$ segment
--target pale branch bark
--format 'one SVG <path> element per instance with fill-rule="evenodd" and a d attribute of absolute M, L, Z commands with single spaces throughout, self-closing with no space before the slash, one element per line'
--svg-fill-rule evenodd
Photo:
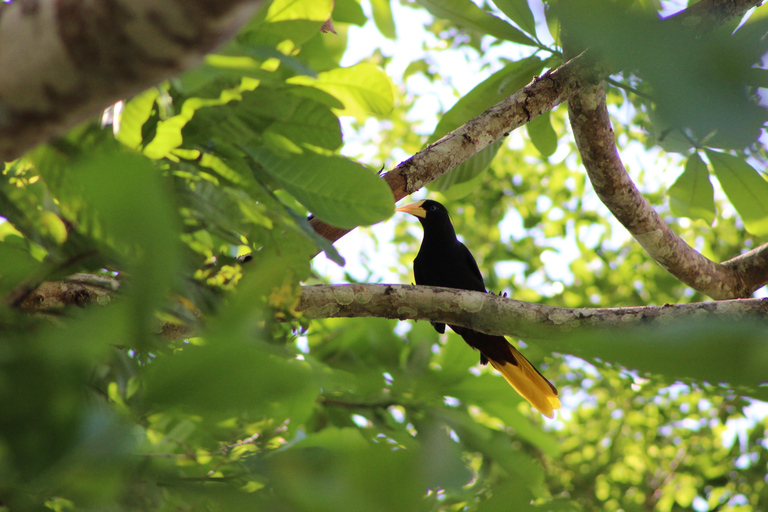
<path fill-rule="evenodd" d="M 203 56 L 230 37 L 246 21 L 263 0 L 22 0 L 0 5 L 0 159 L 4 161 L 15 159 L 34 146 L 96 114 L 119 99 L 132 96 L 199 63 Z"/>
<path fill-rule="evenodd" d="M 308 318 L 375 317 L 405 320 L 426 320 L 467 327 L 490 334 L 503 335 L 524 339 L 554 339 L 589 330 L 610 331 L 617 334 L 629 332 L 640 327 L 666 326 L 673 322 L 694 318 L 698 321 L 715 319 L 733 322 L 752 318 L 768 325 L 768 299 L 747 299 L 674 305 L 606 308 L 564 308 L 524 302 L 487 293 L 447 288 L 409 285 L 363 284 L 345 285 L 316 285 L 303 287 L 297 310 Z"/>
<path fill-rule="evenodd" d="M 321 285 L 303 286 L 297 310 L 306 318 L 373 317 L 407 320 L 427 320 L 468 327 L 488 334 L 505 335 L 523 339 L 560 339 L 589 330 L 621 334 L 642 327 L 664 326 L 691 318 L 701 321 L 717 319 L 732 322 L 740 322 L 750 318 L 768 324 L 768 299 L 747 299 L 674 305 L 607 308 L 564 308 L 524 302 L 487 293 L 436 287 L 407 285 L 353 284 L 349 285 Z M 62 311 L 68 306 L 110 305 L 115 299 L 121 284 L 117 278 L 79 274 L 63 280 L 45 282 L 26 296 L 19 306 L 22 310 L 32 312 Z M 199 326 L 166 323 L 158 328 L 157 335 L 168 340 L 177 340 L 200 335 Z"/>
<path fill-rule="evenodd" d="M 624 167 L 615 144 L 615 139 L 606 106 L 605 87 L 601 84 L 584 87 L 569 99 L 569 115 L 575 140 L 591 183 L 598 196 L 616 218 L 655 261 L 681 282 L 715 299 L 747 297 L 768 281 L 767 251 L 765 246 L 739 257 L 735 263 L 718 264 L 705 257 L 682 240 L 661 218 L 636 187 Z"/>
<path fill-rule="evenodd" d="M 593 83 L 579 89 L 569 99 L 569 116 L 576 143 L 591 183 L 599 198 L 652 258 L 677 279 L 688 286 L 715 299 L 750 297 L 754 291 L 768 283 L 768 244 L 723 263 L 715 263 L 691 247 L 671 230 L 635 186 L 625 169 L 619 155 L 607 110 L 604 84 Z M 757 3 L 753 1 L 707 0 L 710 11 L 702 11 L 700 7 L 688 14 L 684 11 L 670 19 L 681 20 L 684 24 L 698 20 L 710 28 L 742 15 Z M 704 12 L 708 12 L 706 19 L 702 18 Z"/>
<path fill-rule="evenodd" d="M 568 61 L 556 69 L 548 71 L 539 77 L 535 77 L 528 85 L 404 161 L 383 176 L 392 190 L 395 202 L 417 191 L 499 139 L 567 100 L 569 96 L 586 84 L 593 83 L 609 73 L 587 55 L 582 55 Z M 331 226 L 313 217 L 310 222 L 316 232 L 333 243 L 350 231 Z"/>

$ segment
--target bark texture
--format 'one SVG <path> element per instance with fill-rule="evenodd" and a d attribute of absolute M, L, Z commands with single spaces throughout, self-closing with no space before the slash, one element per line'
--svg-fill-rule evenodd
<path fill-rule="evenodd" d="M 607 74 L 600 64 L 592 60 L 585 54 L 570 60 L 556 69 L 548 71 L 540 77 L 536 77 L 525 87 L 401 163 L 393 170 L 385 174 L 384 178 L 391 188 L 396 202 L 417 191 L 499 139 L 567 100 L 570 95 L 580 88 L 599 79 Z M 350 231 L 334 227 L 313 218 L 310 223 L 318 234 L 334 242 Z"/>
<path fill-rule="evenodd" d="M 349 285 L 316 285 L 303 287 L 298 310 L 310 318 L 353 317 L 374 317 L 436 321 L 466 327 L 493 335 L 503 335 L 525 339 L 539 339 L 558 338 L 577 331 L 588 330 L 610 331 L 615 334 L 628 333 L 640 327 L 664 326 L 674 322 L 692 318 L 699 320 L 720 319 L 732 322 L 752 318 L 768 324 L 768 299 L 750 299 L 673 305 L 609 308 L 564 308 L 524 302 L 487 293 L 447 288 L 409 285 L 353 284 Z"/>
<path fill-rule="evenodd" d="M 228 38 L 247 21 L 261 0 L 17 0 L 12 3 L 0 5 L 0 148 L 0 159 L 7 161 L 15 159 L 34 146 L 96 114 L 119 99 L 132 96 L 199 63 L 203 56 Z"/>
<path fill-rule="evenodd" d="M 574 92 L 568 100 L 569 116 L 576 143 L 589 178 L 599 198 L 616 218 L 655 261 L 681 282 L 714 299 L 724 299 L 750 297 L 754 291 L 768 283 L 768 244 L 723 263 L 713 262 L 688 245 L 664 222 L 636 187 L 624 167 L 615 143 L 615 137 L 607 110 L 604 83 L 592 83 Z M 686 25 L 693 23 L 700 28 L 713 28 L 734 18 L 743 16 L 749 8 L 754 7 L 759 2 L 736 0 L 709 0 L 695 5 L 670 18 Z"/>

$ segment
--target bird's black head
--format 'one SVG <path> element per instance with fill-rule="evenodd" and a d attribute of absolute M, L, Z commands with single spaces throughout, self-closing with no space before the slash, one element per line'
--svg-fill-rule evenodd
<path fill-rule="evenodd" d="M 423 200 L 395 209 L 398 211 L 408 213 L 417 217 L 422 225 L 426 228 L 429 226 L 447 225 L 451 225 L 450 217 L 447 209 L 439 202 L 432 200 Z"/>

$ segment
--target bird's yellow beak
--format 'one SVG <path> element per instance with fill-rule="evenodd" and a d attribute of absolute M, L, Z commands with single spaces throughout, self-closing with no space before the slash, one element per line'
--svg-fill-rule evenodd
<path fill-rule="evenodd" d="M 404 212 L 418 217 L 425 218 L 427 214 L 426 210 L 422 206 L 424 200 L 416 202 L 395 209 L 398 212 Z"/>

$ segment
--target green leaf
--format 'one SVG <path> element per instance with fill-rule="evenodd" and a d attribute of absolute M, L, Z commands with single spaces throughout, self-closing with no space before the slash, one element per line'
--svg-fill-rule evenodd
<path fill-rule="evenodd" d="M 550 112 L 546 112 L 533 120 L 526 124 L 526 128 L 531 141 L 542 156 L 546 158 L 550 157 L 557 149 L 558 137 L 551 123 Z"/>
<path fill-rule="evenodd" d="M 154 87 L 134 97 L 125 104 L 120 117 L 120 129 L 115 138 L 128 147 L 134 149 L 139 148 L 142 142 L 142 128 L 144 124 L 149 118 L 159 93 L 158 89 Z"/>
<path fill-rule="evenodd" d="M 527 0 L 493 0 L 498 9 L 499 9 L 522 29 L 529 34 L 535 35 L 535 21 Z"/>
<path fill-rule="evenodd" d="M 381 116 L 388 115 L 394 107 L 393 85 L 388 75 L 375 65 L 367 63 L 361 63 L 351 67 L 335 69 L 327 72 L 320 73 L 317 78 L 298 76 L 287 79 L 288 83 L 315 87 L 335 97 L 344 104 L 344 109 L 339 111 L 339 114 L 360 117 L 372 114 Z"/>
<path fill-rule="evenodd" d="M 333 9 L 333 0 L 274 0 L 270 6 L 266 16 L 266 22 L 272 22 L 298 20 L 325 21 L 330 17 Z"/>
<path fill-rule="evenodd" d="M 156 310 L 160 308 L 179 267 L 179 227 L 165 183 L 151 161 L 140 154 L 125 150 L 93 152 L 70 169 L 69 178 L 87 200 L 87 224 L 104 239 L 110 241 L 120 252 L 125 261 L 125 269 L 131 274 L 130 285 L 125 288 L 132 298 L 133 316 L 132 329 L 138 346 L 152 338 Z"/>
<path fill-rule="evenodd" d="M 382 35 L 389 39 L 396 39 L 396 29 L 390 5 L 390 0 L 370 0 L 374 22 Z"/>
<path fill-rule="evenodd" d="M 590 331 L 575 333 L 571 339 L 553 340 L 549 345 L 553 350 L 572 354 L 587 359 L 597 358 L 608 363 L 618 363 L 627 368 L 667 376 L 669 381 L 691 379 L 736 387 L 743 386 L 740 392 L 762 400 L 768 399 L 768 391 L 765 387 L 765 369 L 768 362 L 768 348 L 765 343 L 766 324 L 744 318 L 737 323 L 730 320 L 706 319 L 692 317 L 661 326 L 638 327 L 632 330 L 622 330 L 622 343 L 616 344 L 617 333 Z"/>
<path fill-rule="evenodd" d="M 501 147 L 504 143 L 504 139 L 499 139 L 474 155 L 449 172 L 439 177 L 427 186 L 430 190 L 434 191 L 445 192 L 455 185 L 465 183 L 479 175 L 488 168 Z"/>
<path fill-rule="evenodd" d="M 443 115 L 428 143 L 432 143 L 465 123 L 524 86 L 549 62 L 533 56 L 522 60 L 509 64 L 479 84 L 463 97 L 447 112 Z M 428 189 L 442 192 L 457 184 L 471 180 L 488 168 L 504 141 L 500 139 L 428 185 Z"/>
<path fill-rule="evenodd" d="M 451 20 L 461 27 L 469 29 L 501 39 L 508 40 L 522 45 L 537 46 L 535 42 L 522 32 L 505 21 L 482 10 L 469 0 L 417 0 L 420 4 L 424 5 L 430 13 L 437 17 Z"/>
<path fill-rule="evenodd" d="M 423 462 L 417 446 L 412 449 L 395 449 L 387 442 L 373 443 L 364 438 L 359 430 L 352 428 L 339 429 L 329 426 L 321 431 L 311 434 L 288 449 L 276 452 L 265 462 L 271 474 L 276 493 L 284 504 L 280 509 L 325 512 L 348 510 L 357 510 L 369 512 L 415 512 L 425 510 L 423 496 L 426 487 L 421 469 Z"/>
<path fill-rule="evenodd" d="M 205 98 L 193 97 L 186 100 L 182 106 L 181 113 L 159 122 L 158 123 L 154 139 L 148 143 L 144 149 L 144 153 L 148 158 L 157 159 L 165 157 L 174 149 L 178 148 L 183 143 L 182 130 L 200 108 L 211 106 L 224 105 L 233 100 L 242 100 L 242 92 L 255 88 L 255 84 L 248 85 L 242 84 L 234 88 L 222 90 L 218 98 Z"/>
<path fill-rule="evenodd" d="M 768 182 L 752 167 L 742 159 L 728 154 L 707 150 L 706 153 L 712 165 L 714 172 L 730 201 L 734 206 L 741 217 L 747 231 L 755 235 L 761 236 L 768 235 Z"/>
<path fill-rule="evenodd" d="M 362 26 L 366 23 L 368 19 L 365 15 L 362 8 L 357 0 L 336 0 L 333 12 L 333 18 L 334 22 L 347 23 Z"/>
<path fill-rule="evenodd" d="M 254 117 L 264 118 L 270 123 L 264 132 L 285 136 L 296 144 L 307 143 L 316 146 L 333 150 L 339 148 L 343 142 L 339 120 L 328 107 L 314 100 L 300 97 L 284 90 L 278 90 L 259 87 L 253 91 L 244 93 L 242 101 L 234 109 L 237 115 L 246 122 L 253 122 Z"/>
<path fill-rule="evenodd" d="M 701 219 L 710 224 L 715 220 L 714 190 L 710 181 L 706 164 L 697 153 L 693 153 L 686 162 L 685 169 L 668 191 L 670 198 L 670 208 L 673 215 L 695 219 Z"/>
<path fill-rule="evenodd" d="M 338 227 L 348 229 L 361 225 L 369 225 L 387 219 L 394 213 L 394 203 L 391 190 L 385 182 L 359 164 L 343 157 L 314 155 L 297 155 L 290 158 L 282 158 L 262 147 L 246 147 L 245 150 L 259 163 L 270 179 L 285 189 L 304 205 L 317 217 L 325 222 Z"/>
<path fill-rule="evenodd" d="M 509 96 L 530 82 L 532 78 L 540 72 L 542 68 L 549 64 L 550 59 L 543 61 L 537 57 L 533 56 L 507 65 L 476 86 L 472 90 L 457 101 L 455 105 L 442 116 L 434 132 L 429 138 L 428 143 L 435 142 L 446 134 L 462 125 L 505 98 Z"/>
<path fill-rule="evenodd" d="M 156 407 L 180 406 L 185 412 L 199 414 L 226 413 L 235 410 L 251 410 L 257 417 L 276 413 L 285 420 L 290 410 L 302 410 L 314 403 L 318 390 L 312 386 L 310 368 L 303 362 L 284 359 L 270 354 L 251 343 L 236 341 L 227 341 L 217 338 L 204 346 L 186 346 L 183 351 L 157 358 L 152 364 L 146 376 L 146 400 Z"/>

